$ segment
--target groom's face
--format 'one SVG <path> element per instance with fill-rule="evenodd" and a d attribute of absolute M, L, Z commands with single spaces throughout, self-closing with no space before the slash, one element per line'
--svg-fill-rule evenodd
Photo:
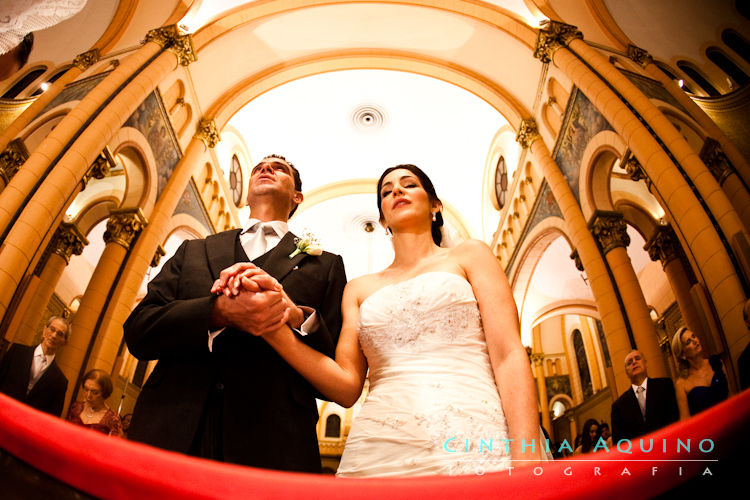
<path fill-rule="evenodd" d="M 272 194 L 289 201 L 290 205 L 301 203 L 301 193 L 295 189 L 294 178 L 292 168 L 287 162 L 279 158 L 269 157 L 264 159 L 252 169 L 249 184 L 248 197 L 247 202 L 251 207 L 256 197 Z"/>

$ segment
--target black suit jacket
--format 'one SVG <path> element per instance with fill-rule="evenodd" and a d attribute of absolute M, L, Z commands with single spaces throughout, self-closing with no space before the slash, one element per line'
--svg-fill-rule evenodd
<path fill-rule="evenodd" d="M 679 420 L 679 412 L 676 401 L 674 385 L 670 378 L 648 378 L 646 397 L 646 417 L 644 422 L 638 402 L 634 392 L 630 386 L 612 405 L 611 412 L 612 435 L 614 444 L 623 439 L 633 439 L 655 431 Z"/>
<path fill-rule="evenodd" d="M 239 246 L 237 229 L 210 236 L 205 239 L 185 241 L 148 287 L 147 295 L 130 315 L 124 326 L 127 345 L 132 354 L 142 360 L 159 360 L 143 388 L 136 405 L 128 438 L 179 452 L 187 453 L 198 429 L 207 399 L 218 394 L 222 410 L 223 458 L 229 462 L 280 470 L 321 471 L 316 432 L 317 408 L 313 388 L 263 340 L 248 333 L 228 328 L 215 338 L 212 353 L 207 346 L 209 321 L 215 298 L 210 293 L 211 286 L 222 270 L 235 263 Z M 341 300 L 346 280 L 342 257 L 325 252 L 320 257 L 303 254 L 288 258 L 295 248 L 294 236 L 290 231 L 264 258 L 263 269 L 278 280 L 295 303 L 316 309 L 320 322 L 317 331 L 301 338 L 310 346 L 333 358 L 341 326 Z"/>
<path fill-rule="evenodd" d="M 35 384 L 31 391 L 27 392 L 31 371 L 31 367 L 36 346 L 29 346 L 13 343 L 0 363 L 0 391 L 15 399 L 44 412 L 58 416 L 62 413 L 68 381 L 54 360 Z"/>

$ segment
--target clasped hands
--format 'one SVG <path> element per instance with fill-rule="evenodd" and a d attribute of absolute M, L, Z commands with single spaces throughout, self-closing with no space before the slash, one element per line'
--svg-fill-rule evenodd
<path fill-rule="evenodd" d="M 261 269 L 249 262 L 235 264 L 223 270 L 212 286 L 211 293 L 218 295 L 212 315 L 212 323 L 217 327 L 230 326 L 257 336 L 262 336 L 278 329 L 287 323 L 293 328 L 298 328 L 304 320 L 304 313 L 287 295 L 278 281 Z"/>

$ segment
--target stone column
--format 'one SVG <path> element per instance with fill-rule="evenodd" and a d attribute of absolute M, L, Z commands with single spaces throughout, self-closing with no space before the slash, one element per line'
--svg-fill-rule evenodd
<path fill-rule="evenodd" d="M 690 97 L 653 62 L 653 58 L 644 50 L 631 44 L 627 49 L 628 57 L 641 66 L 650 77 L 660 82 L 664 87 L 698 123 L 709 135 L 713 139 L 717 141 L 725 152 L 730 162 L 740 174 L 744 173 L 744 183 L 750 185 L 750 164 L 736 147 L 713 121 Z"/>
<path fill-rule="evenodd" d="M 543 427 L 551 434 L 553 431 L 551 424 L 549 405 L 546 389 L 546 382 L 543 363 L 544 359 L 544 354 L 540 352 L 531 353 L 531 360 L 533 364 L 536 379 Z"/>
<path fill-rule="evenodd" d="M 706 138 L 700 153 L 700 157 L 724 191 L 741 219 L 746 229 L 750 227 L 750 193 L 732 165 L 718 142 L 710 138 Z"/>
<path fill-rule="evenodd" d="M 661 226 L 654 233 L 644 247 L 653 261 L 660 261 L 676 299 L 686 325 L 700 338 L 704 345 L 710 346 L 715 353 L 721 344 L 716 345 L 715 339 L 711 338 L 710 331 L 706 330 L 696 310 L 698 305 L 693 302 L 690 295 L 691 283 L 680 258 L 680 251 L 679 242 L 669 226 Z M 709 315 L 713 313 L 706 311 Z"/>
<path fill-rule="evenodd" d="M 34 289 L 31 293 L 31 299 L 25 307 L 17 312 L 16 317 L 20 320 L 16 328 L 12 322 L 8 331 L 16 331 L 14 342 L 30 344 L 36 335 L 38 326 L 42 319 L 48 303 L 61 276 L 69 262 L 72 255 L 80 255 L 88 241 L 75 224 L 68 222 L 61 223 L 47 248 L 46 255 L 40 262 L 41 271 Z"/>
<path fill-rule="evenodd" d="M 535 55 L 544 62 L 552 62 L 586 95 L 623 139 L 642 165 L 645 173 L 652 183 L 668 219 L 695 263 L 699 279 L 704 281 L 715 306 L 733 359 L 738 357 L 746 343 L 742 312 L 745 295 L 742 279 L 738 274 L 741 264 L 731 254 L 727 239 L 738 233 L 745 234 L 741 221 L 716 181 L 694 152 L 677 147 L 674 154 L 675 159 L 682 164 L 693 183 L 697 186 L 713 217 L 708 214 L 666 151 L 630 108 L 622 100 L 622 95 L 640 114 L 656 121 L 653 127 L 662 142 L 668 144 L 672 142 L 682 144 L 684 140 L 645 96 L 628 82 L 624 83 L 625 77 L 604 59 L 605 64 L 601 64 L 602 57 L 581 41 L 582 35 L 572 26 L 552 22 L 548 29 L 540 30 Z M 616 368 L 619 364 L 619 357 L 613 351 L 613 363 Z M 615 93 L 601 78 L 606 79 L 620 94 Z M 567 49 L 568 44 L 576 49 L 577 56 Z M 714 220 L 718 221 L 720 232 L 714 225 Z M 666 131 L 672 129 L 679 137 Z M 593 66 L 599 73 L 592 71 Z"/>
<path fill-rule="evenodd" d="M 611 356 L 614 360 L 623 359 L 631 349 L 624 318 L 623 318 L 613 284 L 596 243 L 587 226 L 580 207 L 559 167 L 552 158 L 549 151 L 539 136 L 534 119 L 524 119 L 520 125 L 517 140 L 524 148 L 528 148 L 535 162 L 548 182 L 551 190 L 562 212 L 566 224 L 567 234 L 576 250 L 585 269 L 601 318 Z M 616 366 L 615 373 L 616 387 L 627 387 L 630 383 L 624 371 L 623 363 L 612 363 Z"/>
<path fill-rule="evenodd" d="M 97 110 L 96 96 L 106 91 L 104 81 L 89 93 L 46 138 L 8 185 L 0 194 L 0 231 L 4 231 L 14 214 L 20 213 L 13 226 L 9 228 L 4 244 L 0 249 L 0 315 L 4 316 L 19 284 L 45 235 L 50 221 L 66 209 L 88 168 L 116 131 L 164 77 L 174 70 L 177 64 L 186 64 L 195 59 L 189 35 L 179 35 L 175 26 L 150 31 L 147 37 L 147 42 L 143 49 L 148 48 L 146 60 L 155 57 L 143 68 L 135 54 L 117 68 L 115 73 L 133 59 L 126 71 L 127 77 L 137 74 L 122 90 L 113 89 L 102 98 L 107 104 L 75 139 L 49 173 L 44 170 L 50 166 L 49 158 L 55 158 L 72 137 L 80 131 L 83 125 Z M 35 170 L 28 168 L 36 154 L 42 167 Z M 23 199 L 33 191 L 33 196 L 24 207 Z M 40 178 L 45 180 L 37 186 L 37 182 Z M 162 47 L 167 47 L 168 51 L 162 53 Z M 64 122 L 74 116 L 74 121 Z M 87 101 L 90 96 L 95 104 Z"/>
<path fill-rule="evenodd" d="M 630 323 L 637 349 L 646 357 L 650 375 L 654 377 L 666 377 L 666 369 L 659 349 L 657 334 L 639 283 L 626 249 L 630 241 L 627 231 L 627 226 L 621 214 L 614 212 L 596 211 L 589 223 L 589 228 L 596 239 L 606 259 L 622 298 L 623 304 Z"/>
<path fill-rule="evenodd" d="M 113 286 L 123 261 L 132 241 L 147 223 L 139 209 L 112 210 L 104 235 L 105 247 L 85 291 L 72 325 L 74 334 L 67 345 L 57 357 L 59 366 L 69 381 L 68 396 L 75 391 L 89 351 L 89 346 L 94 338 L 96 347 L 98 339 L 95 339 L 99 317 L 106 306 Z"/>
<path fill-rule="evenodd" d="M 171 218 L 191 176 L 209 160 L 207 150 L 216 146 L 220 139 L 218 129 L 213 119 L 202 118 L 199 123 L 198 130 L 186 149 L 184 155 L 175 168 L 153 209 L 149 223 L 134 245 L 113 292 L 109 307 L 105 310 L 100 334 L 111 340 L 109 345 L 119 344 L 123 334 L 122 326 L 133 308 L 144 277 L 156 254 L 161 243 L 167 239 L 171 225 Z"/>

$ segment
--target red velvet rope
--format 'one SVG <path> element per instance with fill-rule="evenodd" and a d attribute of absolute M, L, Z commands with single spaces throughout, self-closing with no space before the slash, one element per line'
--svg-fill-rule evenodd
<path fill-rule="evenodd" d="M 438 476 L 392 479 L 347 479 L 318 475 L 271 471 L 237 466 L 193 458 L 93 432 L 35 410 L 0 394 L 0 448 L 37 469 L 71 486 L 97 497 L 123 499 L 147 497 L 164 499 L 193 498 L 341 498 L 375 499 L 456 498 L 551 498 L 647 498 L 669 490 L 697 475 L 720 476 L 723 464 L 717 461 L 746 448 L 750 435 L 750 390 L 684 422 L 679 422 L 644 438 L 644 451 L 635 439 L 630 453 L 613 450 L 543 464 L 536 467 L 519 467 L 509 471 L 453 477 Z"/>

